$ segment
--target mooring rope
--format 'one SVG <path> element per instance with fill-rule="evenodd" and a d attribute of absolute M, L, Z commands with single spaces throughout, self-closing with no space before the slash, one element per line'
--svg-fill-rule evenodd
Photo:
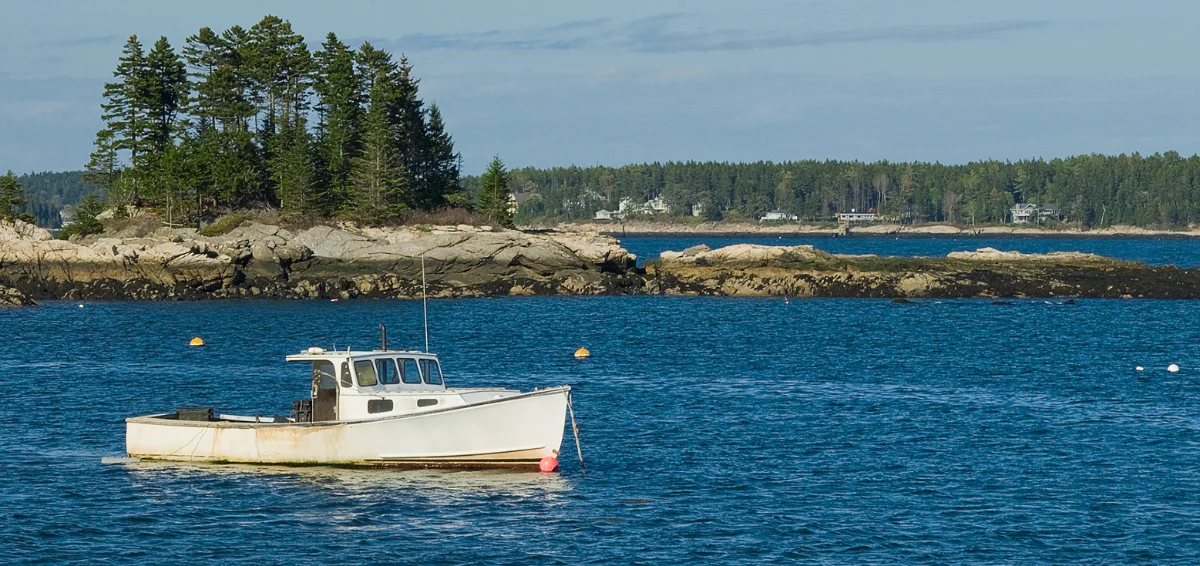
<path fill-rule="evenodd" d="M 579 440 L 579 433 L 573 410 L 572 401 L 572 394 L 568 391 L 567 399 L 575 442 L 581 470 L 584 473 L 586 473 L 582 452 Z"/>

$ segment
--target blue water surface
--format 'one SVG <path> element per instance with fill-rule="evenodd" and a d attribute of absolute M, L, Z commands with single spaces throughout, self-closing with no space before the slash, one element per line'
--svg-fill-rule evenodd
<path fill-rule="evenodd" d="M 714 248 L 742 243 L 789 246 L 806 244 L 831 253 L 846 254 L 874 254 L 882 256 L 942 256 L 955 251 L 973 251 L 980 248 L 989 247 L 1004 251 L 1019 251 L 1025 253 L 1045 253 L 1057 251 L 1068 251 L 1092 253 L 1114 258 L 1139 261 L 1154 265 L 1170 264 L 1180 267 L 1200 267 L 1200 238 L 1100 238 L 1056 237 L 937 237 L 856 236 L 835 238 L 826 236 L 791 237 L 787 236 L 705 236 L 626 236 L 620 238 L 622 246 L 638 256 L 639 265 L 650 259 L 657 259 L 662 250 L 680 251 L 694 245 L 704 244 Z"/>
<path fill-rule="evenodd" d="M 393 346 L 421 347 L 419 301 L 119 303 L 49 303 L 39 308 L 0 310 L 4 394 L 0 406 L 0 560 L 21 563 L 507 563 L 1009 563 L 1196 564 L 1200 558 L 1200 302 L 1079 300 L 1074 306 L 1030 300 L 1004 307 L 980 300 L 936 301 L 731 299 L 663 297 L 519 298 L 430 301 L 432 349 L 442 354 L 450 385 L 530 388 L 566 383 L 574 388 L 587 472 L 582 472 L 567 430 L 561 474 L 100 463 L 123 452 L 125 417 L 205 403 L 222 412 L 283 414 L 308 391 L 307 370 L 283 363 L 283 356 L 311 345 L 366 348 L 376 344 L 376 323 L 388 323 Z M 595 357 L 577 362 L 570 354 L 582 345 Z M 185 345 L 193 335 L 209 341 L 202 349 Z"/>

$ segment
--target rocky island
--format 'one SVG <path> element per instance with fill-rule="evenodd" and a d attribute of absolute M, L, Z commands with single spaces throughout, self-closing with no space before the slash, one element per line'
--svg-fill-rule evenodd
<path fill-rule="evenodd" d="M 536 234 L 463 225 L 420 228 L 360 228 L 347 224 L 338 226 L 318 225 L 300 231 L 254 223 L 215 237 L 203 236 L 193 229 L 158 228 L 143 234 L 136 229 L 67 241 L 53 239 L 47 231 L 19 221 L 0 224 L 0 282 L 36 299 L 147 300 L 226 298 L 419 298 L 423 258 L 430 297 L 449 297 L 533 294 L 561 294 L 580 295 L 626 293 L 642 288 L 642 279 L 634 270 L 635 259 L 614 238 L 576 234 Z"/>
<path fill-rule="evenodd" d="M 170 300 L 248 298 L 312 299 L 323 298 L 419 298 L 423 260 L 430 297 L 467 297 L 513 295 L 603 295 L 624 294 L 900 298 L 1023 297 L 1200 298 L 1200 269 L 1155 266 L 1079 253 L 1024 254 L 985 249 L 939 257 L 885 257 L 830 254 L 810 246 L 769 246 L 741 244 L 713 250 L 702 245 L 679 252 L 666 252 L 641 268 L 615 238 L 592 233 L 530 232 L 463 225 L 455 226 L 368 228 L 345 223 L 296 229 L 251 222 L 218 236 L 206 236 L 191 228 L 126 229 L 69 241 L 53 239 L 47 231 L 19 221 L 0 224 L 0 306 L 22 306 L 39 299 L 94 300 Z"/>
<path fill-rule="evenodd" d="M 1076 252 L 1025 254 L 985 248 L 972 252 L 954 252 L 943 258 L 921 257 L 880 257 L 872 255 L 833 255 L 806 245 L 787 247 L 741 244 L 713 250 L 701 245 L 681 252 L 666 252 L 646 265 L 647 293 L 734 296 L 870 297 L 882 298 L 1057 297 L 1122 298 L 1200 298 L 1200 269 L 1182 269 L 1167 265 L 1159 267 Z"/>

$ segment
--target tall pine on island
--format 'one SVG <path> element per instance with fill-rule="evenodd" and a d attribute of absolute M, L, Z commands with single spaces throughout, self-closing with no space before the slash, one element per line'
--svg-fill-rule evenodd
<path fill-rule="evenodd" d="M 170 222 L 179 223 L 244 208 L 276 208 L 291 216 L 345 216 L 366 223 L 394 222 L 405 209 L 425 210 L 468 205 L 461 183 L 460 161 L 437 104 L 426 105 L 419 95 L 419 83 L 407 58 L 393 59 L 390 53 L 365 43 L 356 51 L 330 32 L 315 53 L 286 20 L 270 15 L 248 29 L 236 25 L 220 33 L 206 27 L 187 38 L 180 53 L 164 37 L 155 42 L 148 54 L 136 35 L 126 42 L 112 81 L 106 85 L 102 107 L 105 127 L 97 133 L 94 151 L 86 168 L 87 180 L 107 190 L 109 205 L 151 206 Z"/>

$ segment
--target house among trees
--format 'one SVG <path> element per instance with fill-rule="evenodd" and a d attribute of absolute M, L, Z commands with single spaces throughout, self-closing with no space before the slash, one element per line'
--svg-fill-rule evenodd
<path fill-rule="evenodd" d="M 772 211 L 764 214 L 759 220 L 760 222 L 781 221 L 796 221 L 800 219 L 797 215 L 793 215 L 780 211 Z"/>
<path fill-rule="evenodd" d="M 878 215 L 874 212 L 857 213 L 853 211 L 849 213 L 838 213 L 838 220 L 840 224 L 863 223 L 867 223 L 875 221 L 878 219 Z"/>
<path fill-rule="evenodd" d="M 602 210 L 598 210 L 595 214 L 594 219 L 607 221 L 608 220 L 618 220 L 623 217 L 622 213 L 616 211 Z"/>
<path fill-rule="evenodd" d="M 1054 220 L 1056 221 L 1061 219 L 1061 212 L 1058 206 L 1051 204 L 1041 205 L 1034 203 L 1020 203 L 1013 206 L 1010 210 L 1011 219 L 1013 223 L 1038 223 L 1049 220 Z"/>
<path fill-rule="evenodd" d="M 632 198 L 627 197 L 620 199 L 617 211 L 600 210 L 595 213 L 594 220 L 602 220 L 620 219 L 632 216 L 651 216 L 661 214 L 669 214 L 671 209 L 664 199 L 660 196 L 641 204 L 636 204 Z"/>

